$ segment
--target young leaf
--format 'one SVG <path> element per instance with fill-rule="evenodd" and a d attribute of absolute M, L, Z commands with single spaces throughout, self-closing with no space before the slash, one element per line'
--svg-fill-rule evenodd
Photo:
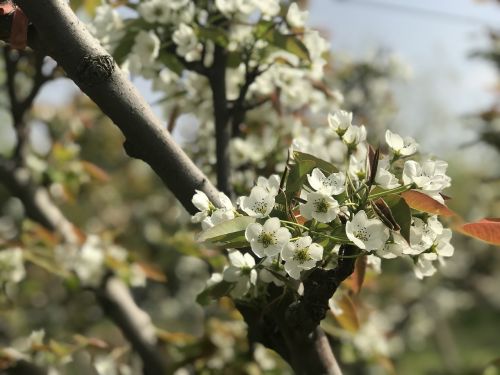
<path fill-rule="evenodd" d="M 370 192 L 368 199 L 371 200 L 381 197 L 384 197 L 391 194 L 397 194 L 410 190 L 410 186 L 402 186 L 392 189 L 384 189 L 379 186 L 375 186 Z"/>
<path fill-rule="evenodd" d="M 399 231 L 400 227 L 394 217 L 390 207 L 382 198 L 379 198 L 371 202 L 372 208 L 376 214 L 384 224 L 392 230 Z"/>
<path fill-rule="evenodd" d="M 222 47 L 227 47 L 229 41 L 227 33 L 224 29 L 217 27 L 211 26 L 209 27 L 199 27 L 197 30 L 198 37 L 202 40 L 207 40 L 207 39 L 212 41 L 216 44 Z"/>
<path fill-rule="evenodd" d="M 456 213 L 444 205 L 425 194 L 418 191 L 412 190 L 401 193 L 402 197 L 410 207 L 416 210 L 432 214 L 435 214 L 447 217 L 455 216 Z"/>
<path fill-rule="evenodd" d="M 353 292 L 358 295 L 361 290 L 365 278 L 367 263 L 367 257 L 368 256 L 365 255 L 361 256 L 356 259 L 354 273 L 352 274 L 353 282 Z"/>
<path fill-rule="evenodd" d="M 486 242 L 490 244 L 496 245 L 500 245 L 500 218 L 486 218 L 476 222 L 468 223 L 459 226 L 454 228 L 462 233 L 472 237 Z"/>
<path fill-rule="evenodd" d="M 131 30 L 125 34 L 125 35 L 120 41 L 116 47 L 113 52 L 113 56 L 118 66 L 123 63 L 130 52 L 135 42 L 135 38 L 139 30 Z"/>
<path fill-rule="evenodd" d="M 142 270 L 147 278 L 155 281 L 163 283 L 167 282 L 167 278 L 165 274 L 155 265 L 148 263 L 140 261 L 135 263 L 139 264 L 138 265 Z"/>
<path fill-rule="evenodd" d="M 393 194 L 385 197 L 384 200 L 390 208 L 393 216 L 396 222 L 400 228 L 399 230 L 404 239 L 409 243 L 410 239 L 411 215 L 411 210 L 405 200 L 398 195 Z"/>
<path fill-rule="evenodd" d="M 110 176 L 103 169 L 96 165 L 90 162 L 86 161 L 81 161 L 82 166 L 86 173 L 91 177 L 96 180 L 100 182 L 107 182 L 110 180 Z"/>
<path fill-rule="evenodd" d="M 183 70 L 184 70 L 184 66 L 180 60 L 179 60 L 175 54 L 164 52 L 166 51 L 161 51 L 158 58 L 166 67 L 175 73 L 180 76 L 181 75 Z"/>
<path fill-rule="evenodd" d="M 244 235 L 246 227 L 251 223 L 255 222 L 256 218 L 245 216 L 241 216 L 236 218 L 226 221 L 205 230 L 199 235 L 198 240 L 200 242 L 207 242 L 215 245 L 235 247 L 240 247 L 248 245 Z"/>
<path fill-rule="evenodd" d="M 338 306 L 343 312 L 339 314 L 334 314 L 337 321 L 342 328 L 348 331 L 353 333 L 359 331 L 360 325 L 355 306 L 351 299 L 348 295 L 344 294 L 338 302 Z"/>
<path fill-rule="evenodd" d="M 307 174 L 311 172 L 314 168 L 316 164 L 310 160 L 296 160 L 296 162 L 291 165 L 289 174 L 287 178 L 286 185 L 286 189 L 287 197 L 289 198 L 294 197 L 296 193 L 300 191 L 306 179 Z"/>
<path fill-rule="evenodd" d="M 310 154 L 298 151 L 294 151 L 293 155 L 293 159 L 297 161 L 297 162 L 310 161 L 314 162 L 314 166 L 329 174 L 338 172 L 338 169 L 332 164 L 328 162 Z"/>

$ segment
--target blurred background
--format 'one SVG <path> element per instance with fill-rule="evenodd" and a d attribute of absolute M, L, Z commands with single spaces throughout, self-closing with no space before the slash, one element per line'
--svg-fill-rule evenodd
<path fill-rule="evenodd" d="M 366 124 L 375 142 L 382 142 L 385 128 L 416 138 L 424 151 L 448 162 L 453 183 L 447 194 L 452 198 L 447 204 L 469 221 L 500 215 L 500 3 L 495 1 L 447 0 L 317 0 L 298 2 L 309 11 L 308 26 L 317 30 L 330 42 L 327 82 L 345 97 L 340 107 L 353 111 L 358 121 Z M 36 183 L 46 189 L 71 222 L 86 233 L 98 233 L 102 239 L 127 249 L 131 260 L 154 265 L 164 277 L 151 277 L 145 288 L 132 288 L 137 303 L 152 316 L 164 349 L 174 361 L 179 374 L 289 373 L 286 363 L 262 347 L 249 349 L 243 321 L 228 298 L 203 307 L 195 301 L 212 271 L 222 268 L 223 256 L 215 250 L 198 246 L 188 217 L 145 164 L 125 157 L 119 132 L 77 88 L 54 69 L 49 83 L 44 84 L 25 120 L 27 149 L 25 162 Z M 500 374 L 500 249 L 457 234 L 454 238 L 455 254 L 433 277 L 418 281 L 408 265 L 383 261 L 381 274 L 369 270 L 364 289 L 354 304 L 354 311 L 342 320 L 331 316 L 323 323 L 347 374 Z M 70 343 L 75 332 L 88 337 L 98 337 L 107 342 L 106 348 L 88 347 L 91 357 L 100 374 L 125 374 L 125 367 L 112 369 L 111 361 L 121 362 L 133 371 L 135 360 L 118 330 L 105 318 L 92 292 L 71 278 L 60 279 L 49 264 L 26 265 L 28 277 L 21 283 L 4 288 L 0 308 L 0 345 L 8 346 L 42 327 L 48 336 L 67 350 L 61 355 L 50 353 L 54 364 L 77 351 Z M 26 217 L 22 202 L 0 183 L 0 245 L 20 244 L 40 252 L 57 247 L 57 242 Z M 12 157 L 18 140 L 9 109 L 6 58 L 18 61 L 17 85 L 33 78 L 34 57 L 22 54 L 12 57 L 3 46 L 0 124 L 0 153 L 6 158 Z M 202 164 L 201 151 L 191 146 L 203 121 L 188 114 L 178 118 L 173 136 Z M 167 125 L 172 108 L 164 104 L 165 93 L 154 87 L 150 79 L 134 74 L 132 79 Z M 81 19 L 91 21 L 93 12 L 76 4 Z M 77 370 L 68 365 L 66 374 Z M 55 68 L 48 62 L 43 69 Z"/>

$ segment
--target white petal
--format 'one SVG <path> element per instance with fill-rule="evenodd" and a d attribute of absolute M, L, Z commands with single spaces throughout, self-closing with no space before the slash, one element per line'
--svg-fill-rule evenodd
<path fill-rule="evenodd" d="M 284 260 L 287 261 L 288 261 L 294 258 L 296 248 L 295 243 L 288 243 L 288 244 L 284 246 L 281 252 L 281 255 Z"/>
<path fill-rule="evenodd" d="M 232 282 L 237 282 L 241 275 L 241 271 L 239 268 L 230 266 L 223 271 L 223 277 L 225 281 Z"/>
<path fill-rule="evenodd" d="M 286 271 L 290 276 L 291 277 L 297 280 L 301 279 L 300 278 L 300 275 L 301 269 L 299 268 L 297 263 L 292 261 L 290 261 L 285 263 L 285 269 Z"/>
<path fill-rule="evenodd" d="M 280 220 L 274 216 L 266 221 L 263 227 L 265 232 L 273 232 L 277 231 L 280 227 Z"/>
<path fill-rule="evenodd" d="M 247 226 L 247 227 L 245 231 L 245 237 L 248 242 L 249 242 L 258 238 L 262 232 L 263 228 L 261 224 L 257 223 L 252 223 Z"/>
<path fill-rule="evenodd" d="M 325 177 L 321 170 L 317 168 L 315 168 L 310 175 L 306 175 L 309 183 L 313 189 L 317 191 L 322 189 L 324 186 L 323 182 L 325 179 Z"/>
<path fill-rule="evenodd" d="M 228 255 L 228 259 L 229 258 L 231 264 L 236 267 L 241 268 L 245 266 L 245 259 L 242 253 L 236 250 L 232 250 Z"/>
<path fill-rule="evenodd" d="M 316 261 L 318 261 L 322 259 L 323 255 L 323 247 L 320 245 L 316 243 L 312 243 L 309 247 L 309 249 L 308 253 L 310 257 Z"/>

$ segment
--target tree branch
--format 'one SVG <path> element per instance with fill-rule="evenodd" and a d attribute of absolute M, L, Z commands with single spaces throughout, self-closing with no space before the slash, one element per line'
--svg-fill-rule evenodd
<path fill-rule="evenodd" d="M 90 34 L 84 25 L 80 22 L 64 0 L 20 0 L 15 3 L 21 7 L 34 26 L 28 30 L 28 41 L 30 46 L 54 58 L 67 74 L 100 108 L 120 128 L 126 139 L 124 145 L 126 151 L 130 156 L 141 159 L 151 166 L 156 173 L 170 189 L 181 203 L 189 212 L 194 213 L 195 209 L 191 202 L 196 189 L 204 191 L 213 202 L 219 203 L 216 189 L 180 148 L 133 85 L 117 67 L 112 58 Z"/>
<path fill-rule="evenodd" d="M 33 84 L 30 91 L 26 97 L 21 100 L 17 97 L 16 90 L 15 78 L 19 61 L 22 57 L 28 55 L 24 52 L 18 52 L 17 56 L 13 57 L 8 47 L 3 47 L 3 52 L 6 69 L 6 82 L 10 105 L 10 109 L 17 137 L 17 144 L 14 150 L 14 158 L 18 161 L 22 159 L 22 152 L 28 136 L 28 132 L 24 120 L 24 115 L 31 106 L 43 85 L 54 77 L 54 71 L 47 75 L 43 75 L 43 69 L 44 56 L 36 51 L 34 54 L 35 64 L 34 62 L 35 73 L 33 79 Z"/>
<path fill-rule="evenodd" d="M 229 121 L 228 103 L 226 93 L 226 67 L 227 57 L 224 49 L 220 46 L 216 45 L 214 51 L 214 56 L 213 63 L 208 76 L 209 81 L 212 92 L 215 127 L 216 153 L 217 166 L 216 164 L 217 183 L 218 189 L 231 196 L 230 173 L 231 175 L 231 163 L 229 149 L 231 134 L 231 129 Z"/>

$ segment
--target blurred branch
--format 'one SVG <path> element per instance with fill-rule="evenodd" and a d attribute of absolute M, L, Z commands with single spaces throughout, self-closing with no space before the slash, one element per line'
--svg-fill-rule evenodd
<path fill-rule="evenodd" d="M 209 81 L 212 92 L 214 117 L 215 124 L 216 157 L 217 163 L 216 167 L 217 181 L 217 188 L 231 197 L 230 175 L 231 173 L 231 164 L 229 148 L 231 136 L 230 118 L 228 108 L 228 103 L 226 93 L 226 68 L 227 58 L 226 51 L 220 46 L 216 45 L 214 51 L 214 60 L 208 76 Z"/>
<path fill-rule="evenodd" d="M 162 355 L 147 333 L 154 330 L 149 316 L 135 304 L 128 288 L 124 283 L 113 277 L 108 277 L 100 289 L 95 290 L 95 294 L 104 312 L 119 328 L 143 361 L 145 375 L 165 374 L 167 367 Z M 15 167 L 14 162 L 0 158 L 0 181 L 6 185 L 9 190 L 23 202 L 28 216 L 50 230 L 60 234 L 65 242 L 71 244 L 78 244 L 79 238 L 72 223 L 68 221 L 56 205 L 52 202 L 48 193 L 44 188 L 34 186 L 27 170 Z"/>
<path fill-rule="evenodd" d="M 219 202 L 217 191 L 202 172 L 193 163 L 175 142 L 146 102 L 127 78 L 117 67 L 112 58 L 77 18 L 64 0 L 42 0 L 38 1 L 20 0 L 15 3 L 21 7 L 33 25 L 28 32 L 28 44 L 39 52 L 53 57 L 66 73 L 100 108 L 121 129 L 126 139 L 124 145 L 126 152 L 132 157 L 141 159 L 149 164 L 166 185 L 189 212 L 194 213 L 195 209 L 191 201 L 196 189 L 204 191 L 213 202 Z M 9 23 L 0 16 L 0 29 Z M 6 39 L 5 30 L 0 30 L 0 34 Z"/>
<path fill-rule="evenodd" d="M 6 371 L 7 374 L 12 375 L 46 375 L 47 371 L 44 369 L 39 367 L 32 363 L 28 362 L 24 360 L 20 360 L 15 363 L 15 366 L 9 367 Z"/>
<path fill-rule="evenodd" d="M 26 112 L 32 105 L 41 88 L 44 84 L 52 79 L 54 75 L 54 70 L 48 75 L 43 74 L 44 55 L 34 52 L 34 66 L 35 72 L 31 89 L 27 96 L 21 100 L 17 97 L 15 79 L 19 62 L 21 58 L 26 57 L 28 53 L 20 51 L 14 56 L 8 47 L 3 47 L 3 52 L 6 71 L 6 83 L 10 106 L 10 110 L 17 137 L 17 144 L 14 153 L 14 158 L 20 160 L 21 156 L 28 134 L 24 120 L 24 116 Z"/>

